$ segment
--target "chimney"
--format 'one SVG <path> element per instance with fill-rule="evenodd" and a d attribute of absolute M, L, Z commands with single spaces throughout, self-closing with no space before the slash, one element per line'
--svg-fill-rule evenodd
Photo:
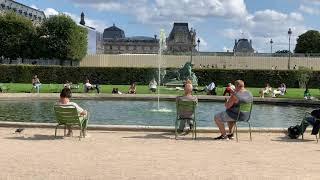
<path fill-rule="evenodd" d="M 237 39 L 235 39 L 235 47 L 237 43 Z"/>
<path fill-rule="evenodd" d="M 250 42 L 249 40 L 251 47 L 252 45 L 252 40 L 250 38 Z"/>

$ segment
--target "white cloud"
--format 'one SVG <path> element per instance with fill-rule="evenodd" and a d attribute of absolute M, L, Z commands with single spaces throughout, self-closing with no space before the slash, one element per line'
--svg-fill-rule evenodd
<path fill-rule="evenodd" d="M 102 21 L 89 18 L 85 16 L 85 20 L 86 26 L 92 27 L 96 29 L 101 32 L 108 26 Z M 69 16 L 78 24 L 80 21 L 80 16 L 70 13 L 66 12 L 63 13 Z"/>
<path fill-rule="evenodd" d="M 205 20 L 209 22 L 211 18 L 218 18 L 226 23 L 227 28 L 226 28 L 221 32 L 223 36 L 229 38 L 233 45 L 234 39 L 244 38 L 253 39 L 254 48 L 260 52 L 269 52 L 269 44 L 270 38 L 274 39 L 274 43 L 275 49 L 287 49 L 288 34 L 287 34 L 288 28 L 292 28 L 293 32 L 292 38 L 293 40 L 292 46 L 296 44 L 295 40 L 299 34 L 303 33 L 307 29 L 304 24 L 304 16 L 299 12 L 303 12 L 300 8 L 298 12 L 285 13 L 270 9 L 261 10 L 252 13 L 248 13 L 246 4 L 244 0 L 93 0 L 89 1 L 85 0 L 70 0 L 80 7 L 90 7 L 98 11 L 113 12 L 125 14 L 134 17 L 137 22 L 150 25 L 155 24 L 163 26 L 168 26 L 169 23 L 171 28 L 172 22 L 187 22 L 190 24 Z M 200 44 L 202 50 L 208 50 L 208 44 L 203 38 L 203 43 Z M 320 0 L 301 0 L 309 4 L 318 4 Z"/>
<path fill-rule="evenodd" d="M 53 15 L 57 15 L 60 13 L 58 11 L 52 8 L 46 8 L 44 11 L 44 12 L 47 18 L 48 17 L 49 17 Z"/>
<path fill-rule="evenodd" d="M 77 0 L 71 0 L 81 6 L 88 6 L 96 9 L 100 11 L 105 11 L 110 12 L 110 11 L 133 15 L 135 16 L 138 22 L 145 23 L 151 23 L 153 24 L 157 22 L 161 23 L 175 21 L 198 21 L 204 18 L 209 17 L 222 17 L 230 19 L 236 19 L 247 16 L 246 6 L 243 0 L 175 0 L 125 0 L 121 1 L 115 0 L 95 0 L 91 1 Z"/>
<path fill-rule="evenodd" d="M 200 40 L 199 47 L 200 45 L 199 50 L 202 51 L 208 51 L 209 49 L 208 50 L 208 45 L 207 41 L 203 38 L 198 36 L 198 37 Z"/>
<path fill-rule="evenodd" d="M 36 5 L 32 4 L 31 6 L 30 4 L 30 7 L 38 10 L 39 9 Z"/>
<path fill-rule="evenodd" d="M 232 52 L 233 50 L 233 48 L 229 48 L 224 46 L 222 50 L 224 51 L 222 52 Z"/>
<path fill-rule="evenodd" d="M 246 20 L 240 23 L 238 23 L 237 27 L 227 28 L 222 31 L 222 35 L 230 39 L 230 41 L 235 39 L 244 38 L 252 39 L 254 49 L 259 52 L 270 52 L 270 39 L 272 38 L 274 42 L 274 50 L 288 49 L 288 29 L 291 28 L 293 32 L 292 37 L 291 47 L 294 47 L 296 43 L 296 39 L 298 35 L 305 32 L 306 28 L 303 23 L 303 17 L 300 13 L 292 12 L 287 14 L 276 11 L 271 9 L 267 9 L 262 11 L 257 11 L 252 14 L 247 16 Z"/>
<path fill-rule="evenodd" d="M 85 19 L 86 25 L 94 28 L 101 32 L 107 27 L 106 23 L 103 21 L 93 19 L 86 16 L 85 15 Z M 59 13 L 58 11 L 52 8 L 46 8 L 44 11 L 45 15 L 48 17 L 50 17 L 52 15 L 58 15 Z M 73 14 L 68 12 L 63 12 L 63 14 L 70 16 L 78 25 L 80 21 L 80 16 L 78 15 Z"/>
<path fill-rule="evenodd" d="M 309 6 L 301 5 L 300 4 L 299 10 L 305 13 L 313 15 L 320 15 L 320 9 L 318 8 L 314 8 Z"/>

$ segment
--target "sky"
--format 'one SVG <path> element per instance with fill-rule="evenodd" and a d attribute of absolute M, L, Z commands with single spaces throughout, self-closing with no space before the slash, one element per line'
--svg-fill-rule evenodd
<path fill-rule="evenodd" d="M 232 51 L 234 45 L 235 39 L 243 38 L 252 39 L 253 47 L 257 52 L 263 53 L 270 53 L 271 50 L 270 39 L 273 39 L 273 51 L 288 49 L 289 46 L 288 29 L 292 28 L 291 43 L 293 50 L 298 36 L 308 30 L 320 30 L 320 0 L 16 0 L 19 2 L 44 11 L 47 16 L 64 13 L 70 16 L 78 23 L 80 20 L 81 11 L 85 13 L 85 17 L 86 25 L 94 27 L 101 32 L 106 28 L 114 24 L 118 27 L 124 30 L 127 37 L 134 36 L 153 36 L 160 33 L 160 29 L 164 29 L 167 36 L 170 32 L 174 22 L 188 22 L 190 27 L 196 29 L 197 36 L 200 40 L 200 51 L 212 51 L 217 52 Z"/>

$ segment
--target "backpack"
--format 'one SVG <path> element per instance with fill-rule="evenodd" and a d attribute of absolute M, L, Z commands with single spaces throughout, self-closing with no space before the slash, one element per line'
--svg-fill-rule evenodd
<path fill-rule="evenodd" d="M 292 139 L 296 139 L 300 136 L 301 132 L 301 128 L 300 125 L 295 125 L 297 126 L 290 126 L 288 129 L 288 136 Z"/>

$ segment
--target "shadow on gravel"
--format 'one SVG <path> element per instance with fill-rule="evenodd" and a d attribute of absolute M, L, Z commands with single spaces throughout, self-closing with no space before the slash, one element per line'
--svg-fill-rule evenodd
<path fill-rule="evenodd" d="M 300 139 L 290 139 L 289 137 L 285 136 L 281 137 L 277 137 L 276 139 L 271 139 L 271 141 L 284 142 L 297 142 L 301 143 L 305 142 L 316 141 L 316 139 L 301 139 L 301 137 L 298 138 Z"/>
<path fill-rule="evenodd" d="M 63 136 L 57 136 L 55 139 L 54 135 L 47 135 L 35 134 L 35 135 L 28 137 L 23 136 L 25 135 L 21 135 L 13 137 L 6 137 L 6 139 L 21 140 L 28 140 L 32 141 L 33 140 L 37 141 L 46 140 L 60 140 L 64 138 Z"/>

